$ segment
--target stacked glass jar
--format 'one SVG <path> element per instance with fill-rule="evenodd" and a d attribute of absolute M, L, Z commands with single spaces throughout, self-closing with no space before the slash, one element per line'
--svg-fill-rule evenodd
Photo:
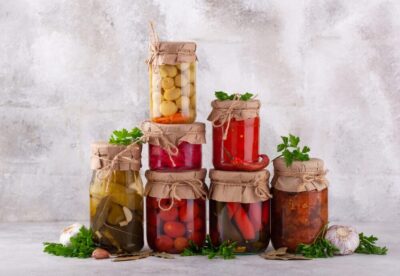
<path fill-rule="evenodd" d="M 208 118 L 213 124 L 213 164 L 216 169 L 210 171 L 211 184 L 210 189 L 210 207 L 209 211 L 210 223 L 210 236 L 214 244 L 220 244 L 225 241 L 237 242 L 235 252 L 240 253 L 257 253 L 266 249 L 269 243 L 270 235 L 270 195 L 268 186 L 269 172 L 264 168 L 269 164 L 268 156 L 259 154 L 259 138 L 260 120 L 259 115 L 260 101 L 252 99 L 242 101 L 238 95 L 232 100 L 216 100 L 211 103 L 213 109 Z"/>
<path fill-rule="evenodd" d="M 155 35 L 150 48 L 149 68 L 150 78 L 150 106 L 151 122 L 145 122 L 142 127 L 143 133 L 149 144 L 149 164 L 150 170 L 146 171 L 147 184 L 145 189 L 146 201 L 147 239 L 150 248 L 156 251 L 171 253 L 181 253 L 189 244 L 190 239 L 199 246 L 203 244 L 206 234 L 206 200 L 208 191 L 204 182 L 207 170 L 202 169 L 202 146 L 205 142 L 205 124 L 195 122 L 196 116 L 196 44 L 192 42 L 159 42 Z"/>

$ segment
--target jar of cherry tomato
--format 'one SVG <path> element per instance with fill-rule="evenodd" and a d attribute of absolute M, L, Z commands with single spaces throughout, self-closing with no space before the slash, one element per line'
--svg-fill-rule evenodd
<path fill-rule="evenodd" d="M 254 172 L 238 172 L 211 170 L 210 175 L 211 180 L 209 216 L 210 222 L 210 234 L 213 244 L 218 245 L 225 241 L 236 242 L 237 244 L 235 251 L 238 253 L 257 253 L 265 250 L 269 244 L 270 234 L 269 213 L 270 215 L 270 200 L 271 196 L 268 188 L 269 172 L 265 170 Z"/>
<path fill-rule="evenodd" d="M 275 249 L 282 247 L 287 247 L 289 252 L 295 252 L 297 247 L 301 243 L 308 244 L 313 242 L 322 229 L 328 222 L 328 182 L 325 177 L 326 173 L 323 161 L 312 157 L 309 161 L 294 161 L 288 168 L 283 158 L 276 158 L 273 163 L 275 172 L 272 182 L 272 192 L 273 196 L 271 208 L 271 241 Z"/>
<path fill-rule="evenodd" d="M 196 244 L 201 246 L 205 240 L 206 230 L 206 204 L 207 188 L 204 182 L 206 174 L 206 169 L 194 171 L 171 172 L 146 171 L 147 184 L 145 189 L 146 201 L 147 235 L 147 240 L 150 248 L 156 251 L 172 253 L 181 253 L 189 244 L 190 239 Z"/>
<path fill-rule="evenodd" d="M 238 100 L 214 100 L 212 103 L 212 111 L 207 119 L 213 123 L 213 164 L 215 168 L 219 170 L 242 171 L 257 171 L 265 168 L 269 163 L 269 159 L 267 155 L 263 154 L 259 154 L 259 141 L 260 121 L 259 114 L 260 102 L 257 100 Z"/>
<path fill-rule="evenodd" d="M 132 144 L 128 146 L 116 145 L 112 145 L 105 142 L 99 142 L 91 145 L 91 166 L 93 170 L 93 174 L 90 186 L 90 223 L 95 241 L 102 247 L 113 253 L 129 253 L 140 251 L 144 244 L 143 223 L 143 186 L 139 170 L 141 166 L 141 145 L 137 144 Z"/>
<path fill-rule="evenodd" d="M 149 143 L 149 166 L 151 170 L 198 170 L 202 168 L 202 144 L 206 143 L 205 134 L 205 124 L 201 123 L 185 124 L 176 124 L 166 125 L 147 122 L 142 125 L 143 132 Z"/>
<path fill-rule="evenodd" d="M 193 42 L 173 42 L 159 41 L 158 35 L 155 32 L 152 25 L 152 34 L 150 46 L 150 56 L 148 60 L 150 77 L 150 110 L 151 120 L 156 123 L 171 124 L 193 123 L 196 118 L 196 65 L 197 61 L 196 52 L 196 44 Z"/>

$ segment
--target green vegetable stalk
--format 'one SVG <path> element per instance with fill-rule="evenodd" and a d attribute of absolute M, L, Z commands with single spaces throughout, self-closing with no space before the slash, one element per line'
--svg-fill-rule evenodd
<path fill-rule="evenodd" d="M 193 241 L 189 240 L 189 245 L 181 254 L 181 256 L 208 256 L 208 259 L 213 259 L 217 257 L 220 257 L 226 260 L 229 259 L 234 259 L 235 255 L 234 250 L 236 246 L 236 242 L 232 242 L 224 241 L 220 246 L 214 246 L 209 235 L 207 235 L 204 243 L 202 247 L 197 246 Z"/>
<path fill-rule="evenodd" d="M 330 242 L 324 238 L 327 229 L 327 225 L 325 225 L 321 230 L 320 232 L 312 244 L 299 244 L 296 250 L 296 254 L 300 254 L 308 258 L 324 258 L 333 257 L 335 253 L 339 253 L 339 249 L 337 248 Z"/>
<path fill-rule="evenodd" d="M 230 95 L 227 93 L 223 91 L 216 91 L 215 94 L 216 98 L 221 101 L 230 100 L 234 100 L 236 95 L 237 96 L 238 96 L 240 101 L 247 101 L 253 98 L 254 95 L 250 93 L 247 92 L 243 94 L 236 94 L 238 93 L 230 94 Z"/>
<path fill-rule="evenodd" d="M 380 247 L 375 245 L 375 244 L 378 239 L 378 238 L 372 235 L 370 236 L 365 236 L 364 233 L 360 233 L 359 236 L 360 241 L 360 245 L 358 247 L 355 252 L 357 253 L 364 254 L 387 255 L 388 249 L 385 247 Z"/>
<path fill-rule="evenodd" d="M 123 145 L 128 145 L 140 139 L 143 135 L 142 131 L 137 127 L 136 127 L 129 131 L 124 128 L 121 130 L 115 130 L 110 137 L 109 142 L 110 144 Z"/>

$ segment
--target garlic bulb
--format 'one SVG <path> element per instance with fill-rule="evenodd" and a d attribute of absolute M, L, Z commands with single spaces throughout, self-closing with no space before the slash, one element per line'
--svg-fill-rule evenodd
<path fill-rule="evenodd" d="M 76 236 L 83 225 L 79 223 L 75 223 L 63 229 L 59 239 L 60 243 L 65 246 L 69 246 L 71 244 L 70 242 L 70 238 Z"/>
<path fill-rule="evenodd" d="M 360 241 L 359 239 L 359 235 L 354 228 L 348 226 L 334 225 L 329 227 L 325 235 L 325 239 L 329 241 L 336 247 L 339 249 L 339 255 L 347 255 L 351 254 L 356 250 L 359 245 Z"/>

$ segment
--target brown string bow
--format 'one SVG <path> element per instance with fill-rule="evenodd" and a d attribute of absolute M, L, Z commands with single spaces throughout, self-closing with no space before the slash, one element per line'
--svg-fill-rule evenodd
<path fill-rule="evenodd" d="M 329 183 L 325 176 L 327 176 L 326 175 L 328 171 L 326 169 L 325 171 L 319 172 L 301 172 L 279 171 L 275 171 L 275 175 L 282 176 L 299 178 L 302 182 L 300 183 L 306 191 L 310 191 L 315 189 L 319 191 L 323 190 L 327 187 Z"/>

